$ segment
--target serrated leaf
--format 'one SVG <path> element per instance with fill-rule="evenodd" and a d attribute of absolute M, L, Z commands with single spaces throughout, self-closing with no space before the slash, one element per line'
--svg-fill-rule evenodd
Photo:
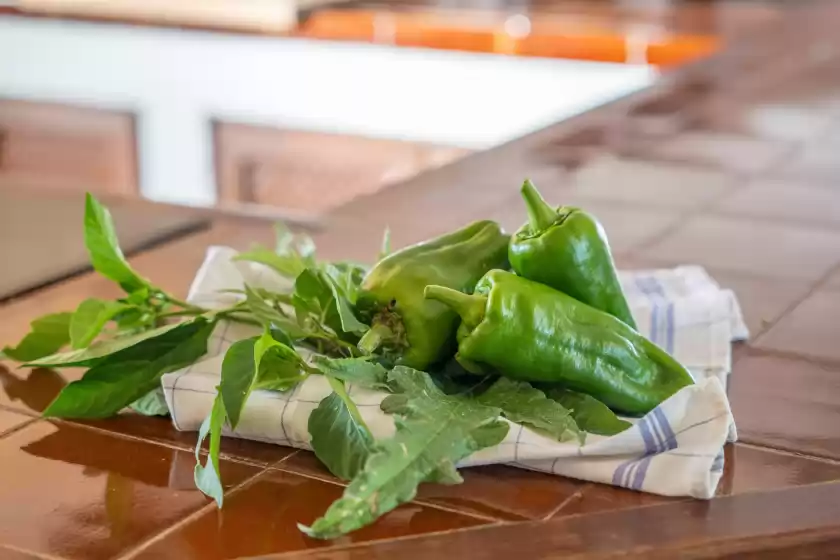
<path fill-rule="evenodd" d="M 147 416 L 169 416 L 169 411 L 162 387 L 159 386 L 138 399 L 129 406 L 131 409 L 139 414 Z"/>
<path fill-rule="evenodd" d="M 593 434 L 608 436 L 620 433 L 631 427 L 631 423 L 619 418 L 609 407 L 590 395 L 554 387 L 545 389 L 546 395 L 568 409 L 575 420 L 580 429 Z"/>
<path fill-rule="evenodd" d="M 352 480 L 363 467 L 374 445 L 374 439 L 340 381 L 330 379 L 334 392 L 322 400 L 309 417 L 308 428 L 311 438 L 310 444 L 315 454 L 333 475 L 343 480 Z"/>
<path fill-rule="evenodd" d="M 223 359 L 220 388 L 220 392 L 231 427 L 235 428 L 239 421 L 243 409 L 251 392 L 256 389 L 287 390 L 305 378 L 303 361 L 294 350 L 277 341 L 267 332 L 261 336 L 249 338 L 235 342 L 227 351 Z"/>
<path fill-rule="evenodd" d="M 313 365 L 325 374 L 347 383 L 355 384 L 369 389 L 390 391 L 387 380 L 388 372 L 382 365 L 371 361 L 368 357 L 355 358 L 333 359 L 322 356 L 316 356 L 313 360 Z"/>
<path fill-rule="evenodd" d="M 342 497 L 332 504 L 324 515 L 308 527 L 298 526 L 307 534 L 316 538 L 333 538 L 355 530 L 369 524 L 382 515 L 413 498 L 420 483 L 428 479 L 452 480 L 454 467 L 458 462 L 478 450 L 500 443 L 507 434 L 508 425 L 498 419 L 500 409 L 482 405 L 473 399 L 444 395 L 434 384 L 426 373 L 399 366 L 389 375 L 389 381 L 404 393 L 398 397 L 408 396 L 394 410 L 400 415 L 395 420 L 397 430 L 393 438 L 377 443 L 362 470 L 346 488 Z"/>
<path fill-rule="evenodd" d="M 85 348 L 48 356 L 30 361 L 24 365 L 32 367 L 56 367 L 91 366 L 109 356 L 119 353 L 148 341 L 162 339 L 158 342 L 177 340 L 173 338 L 168 338 L 171 331 L 183 328 L 192 323 L 200 322 L 207 323 L 207 318 L 197 317 L 188 321 L 166 325 L 161 327 L 140 333 L 102 341 L 98 341 Z"/>
<path fill-rule="evenodd" d="M 562 442 L 577 439 L 582 443 L 584 438 L 569 410 L 556 401 L 548 398 L 543 392 L 523 381 L 517 381 L 501 377 L 482 394 L 475 398 L 482 404 L 500 409 L 505 417 L 511 421 L 534 429 Z"/>
<path fill-rule="evenodd" d="M 75 418 L 104 418 L 114 415 L 160 385 L 160 376 L 192 364 L 206 353 L 208 339 L 215 324 L 204 320 L 184 324 L 162 336 L 109 356 L 89 369 L 82 378 L 67 385 L 43 413 L 44 417 Z"/>
<path fill-rule="evenodd" d="M 133 270 L 126 260 L 120 248 L 112 218 L 109 211 L 89 193 L 87 193 L 84 223 L 84 231 L 85 245 L 88 251 L 93 268 L 102 275 L 120 284 L 126 292 L 130 293 L 149 285 L 148 281 L 143 278 Z"/>
<path fill-rule="evenodd" d="M 219 459 L 222 427 L 226 417 L 225 410 L 219 387 L 217 387 L 217 392 L 211 412 L 201 425 L 198 436 L 198 440 L 195 448 L 196 464 L 194 472 L 194 480 L 197 487 L 201 492 L 215 500 L 219 508 L 223 506 L 224 490 L 220 476 Z M 206 465 L 201 464 L 200 452 L 204 440 L 209 434 L 210 440 Z"/>
<path fill-rule="evenodd" d="M 69 326 L 73 313 L 61 313 L 49 314 L 32 321 L 30 328 L 30 332 L 14 347 L 7 346 L 3 348 L 2 355 L 20 362 L 26 362 L 39 359 L 53 354 L 70 342 Z"/>
<path fill-rule="evenodd" d="M 73 314 L 69 327 L 71 346 L 75 349 L 87 347 L 99 334 L 107 322 L 120 313 L 130 308 L 126 305 L 118 302 L 90 298 L 83 301 Z"/>

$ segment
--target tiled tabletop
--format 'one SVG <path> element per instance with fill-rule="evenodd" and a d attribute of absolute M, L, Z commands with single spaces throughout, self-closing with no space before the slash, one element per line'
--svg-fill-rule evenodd
<path fill-rule="evenodd" d="M 741 441 L 727 447 L 718 498 L 708 501 L 666 498 L 498 466 L 467 469 L 463 486 L 424 486 L 415 500 L 354 535 L 326 543 L 305 538 L 295 523 L 310 523 L 342 490 L 309 453 L 254 442 L 224 440 L 222 470 L 229 489 L 221 512 L 192 486 L 194 434 L 177 433 L 167 420 L 129 415 L 96 422 L 46 421 L 37 416 L 64 384 L 80 376 L 80 371 L 19 370 L 0 364 L 0 453 L 4 483 L 0 485 L 0 559 L 227 558 L 280 554 L 339 558 L 372 557 L 560 557 L 614 553 L 651 558 L 734 556 L 793 558 L 798 554 L 824 558 L 840 549 L 840 314 L 840 186 L 840 75 L 837 55 L 813 63 L 806 54 L 813 44 L 799 43 L 800 63 L 779 68 L 772 60 L 747 62 L 737 94 L 724 87 L 733 69 L 719 75 L 708 68 L 684 78 L 708 83 L 687 98 L 680 84 L 629 99 L 490 152 L 475 155 L 339 209 L 314 237 L 323 258 L 371 259 L 386 224 L 391 226 L 396 246 L 417 241 L 481 216 L 497 219 L 510 230 L 523 221 L 516 188 L 529 175 L 554 202 L 581 204 L 603 219 L 621 267 L 670 266 L 685 263 L 703 264 L 721 284 L 736 291 L 751 331 L 750 342 L 737 345 L 729 393 Z M 266 224 L 221 218 L 213 228 L 133 257 L 136 268 L 168 289 L 183 295 L 209 244 L 244 246 L 271 235 Z M 9 342 L 24 334 L 29 320 L 45 312 L 69 309 L 86 297 L 116 293 L 108 283 L 88 273 L 0 307 L 0 342 Z M 659 126 L 650 127 L 649 115 L 657 115 Z"/>

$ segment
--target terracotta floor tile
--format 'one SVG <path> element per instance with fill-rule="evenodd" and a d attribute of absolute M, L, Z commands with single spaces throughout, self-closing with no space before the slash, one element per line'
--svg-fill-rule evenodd
<path fill-rule="evenodd" d="M 739 216 L 765 218 L 780 222 L 799 222 L 806 225 L 820 225 L 840 229 L 840 189 L 832 189 L 821 186 L 815 186 L 799 182 L 788 182 L 769 180 L 759 180 L 723 199 L 711 211 Z"/>
<path fill-rule="evenodd" d="M 584 489 L 581 495 L 573 499 L 555 514 L 554 518 L 573 515 L 582 515 L 664 504 L 685 499 L 662 496 L 614 487 L 604 484 L 591 484 Z"/>
<path fill-rule="evenodd" d="M 722 169 L 745 173 L 754 173 L 763 171 L 777 162 L 790 148 L 789 143 L 721 132 L 687 131 L 665 140 L 650 149 L 648 153 L 651 158 L 711 165 Z"/>
<path fill-rule="evenodd" d="M 4 476 L 15 483 L 0 485 L 0 502 L 15 507 L 4 507 L 0 513 L 0 541 L 15 547 L 72 559 L 111 558 L 177 522 L 210 502 L 192 485 L 195 458 L 191 453 L 110 436 L 75 426 L 40 421 L 0 439 Z M 259 472 L 256 468 L 237 463 L 222 461 L 222 478 L 230 487 Z"/>
<path fill-rule="evenodd" d="M 684 165 L 671 165 L 640 160 L 605 156 L 592 161 L 577 171 L 572 180 L 571 191 L 574 198 L 584 200 L 601 200 L 617 203 L 636 203 L 655 207 L 662 206 L 681 208 L 693 208 L 720 197 L 734 186 L 735 179 L 723 172 Z"/>
<path fill-rule="evenodd" d="M 790 103 L 770 103 L 753 104 L 721 110 L 716 110 L 711 117 L 703 122 L 701 126 L 763 139 L 797 142 L 810 139 L 825 132 L 831 124 L 835 116 L 831 111 L 812 106 Z"/>
<path fill-rule="evenodd" d="M 425 484 L 420 487 L 415 501 L 440 506 L 474 515 L 506 520 L 541 519 L 548 515 L 583 487 L 584 483 L 561 477 L 557 477 L 501 465 L 459 469 L 465 483 L 458 485 L 441 485 Z M 335 483 L 341 482 L 329 473 L 312 453 L 302 451 L 276 467 L 282 470 L 314 477 Z"/>
<path fill-rule="evenodd" d="M 775 451 L 735 444 L 726 446 L 724 472 L 717 490 L 717 496 L 722 496 L 749 492 L 770 490 L 799 485 L 840 480 L 840 465 Z M 669 497 L 618 488 L 603 484 L 591 484 L 555 514 L 554 518 L 573 515 L 583 515 L 666 504 L 693 498 Z"/>
<path fill-rule="evenodd" d="M 24 551 L 13 549 L 0 545 L 0 557 L 4 560 L 43 560 L 44 556 L 39 556 Z"/>
<path fill-rule="evenodd" d="M 118 434 L 124 434 L 190 451 L 194 449 L 197 439 L 197 432 L 182 432 L 175 429 L 170 419 L 165 417 L 148 417 L 129 412 L 125 412 L 116 417 L 100 420 L 72 421 Z M 223 456 L 251 463 L 260 466 L 268 466 L 284 459 L 296 451 L 292 448 L 254 441 L 225 437 L 222 441 L 221 451 Z M 207 441 L 203 446 L 206 450 Z"/>
<path fill-rule="evenodd" d="M 648 209 L 636 207 L 631 208 L 624 204 L 610 204 L 599 201 L 585 201 L 575 197 L 572 192 L 563 190 L 562 194 L 554 193 L 550 196 L 546 194 L 547 201 L 553 204 L 578 205 L 597 217 L 602 224 L 607 234 L 613 253 L 618 254 L 630 251 L 649 240 L 655 238 L 677 224 L 681 218 L 679 212 L 668 209 Z M 482 217 L 498 221 L 507 231 L 514 232 L 528 219 L 521 199 L 518 194 L 505 204 L 490 211 L 482 212 Z"/>
<path fill-rule="evenodd" d="M 830 276 L 827 282 L 826 287 L 832 289 L 836 288 L 840 288 L 840 270 Z"/>
<path fill-rule="evenodd" d="M 17 413 L 1 409 L 0 410 L 0 435 L 22 424 L 32 420 L 30 417 Z"/>
<path fill-rule="evenodd" d="M 840 317 L 840 291 L 832 290 L 820 290 L 811 295 L 791 312 L 783 318 L 767 332 L 754 342 L 757 347 L 791 352 L 814 357 L 840 361 L 840 347 L 838 333 L 838 317 Z"/>
<path fill-rule="evenodd" d="M 184 559 L 193 558 L 205 560 L 236 558 L 369 541 L 482 525 L 482 520 L 415 504 L 407 504 L 385 515 L 374 524 L 335 541 L 322 541 L 308 538 L 298 530 L 297 523 L 310 524 L 342 493 L 342 488 L 336 485 L 282 471 L 272 470 L 260 476 L 258 480 L 232 495 L 226 501 L 223 510 L 211 510 L 142 551 L 137 558 L 150 559 Z"/>
<path fill-rule="evenodd" d="M 814 282 L 840 261 L 840 232 L 836 233 L 801 227 L 712 216 L 700 216 L 688 222 L 663 239 L 647 247 L 641 252 L 640 257 L 700 264 L 710 267 L 769 277 L 795 279 Z"/>
<path fill-rule="evenodd" d="M 804 361 L 770 356 L 747 355 L 738 361 L 730 378 L 729 397 L 738 428 L 739 437 L 743 441 L 810 454 L 840 459 L 840 388 L 840 368 L 828 368 Z"/>
<path fill-rule="evenodd" d="M 712 278 L 719 283 L 722 288 L 734 290 L 737 298 L 752 340 L 765 330 L 789 308 L 810 291 L 810 283 L 801 281 L 764 278 L 738 273 L 713 269 L 706 269 Z"/>
<path fill-rule="evenodd" d="M 840 465 L 816 459 L 812 459 L 792 454 L 738 444 L 725 446 L 725 468 L 717 490 L 717 496 L 723 496 L 750 492 L 774 490 L 788 487 L 840 480 Z"/>
<path fill-rule="evenodd" d="M 808 178 L 812 177 L 828 181 L 836 185 L 831 179 L 836 179 L 840 174 L 840 161 L 837 157 L 838 149 L 840 149 L 840 127 L 836 127 L 829 133 L 815 139 L 804 146 L 792 156 L 788 164 L 781 168 L 781 172 L 787 175 L 792 174 Z"/>

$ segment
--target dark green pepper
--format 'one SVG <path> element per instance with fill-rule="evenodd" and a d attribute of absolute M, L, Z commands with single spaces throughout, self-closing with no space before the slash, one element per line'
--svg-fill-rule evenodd
<path fill-rule="evenodd" d="M 486 365 L 507 377 L 531 382 L 552 383 L 593 396 L 616 411 L 636 415 L 647 413 L 678 390 L 694 382 L 689 372 L 670 355 L 623 322 L 552 288 L 502 270 L 492 270 L 478 282 L 473 296 L 440 286 L 428 286 L 425 292 L 427 298 L 447 304 L 463 318 L 457 333 L 458 347 L 457 359 L 469 370 L 479 374 Z"/>
<path fill-rule="evenodd" d="M 425 369 L 431 364 L 453 355 L 456 347 L 454 337 L 459 320 L 456 312 L 441 303 L 424 299 L 424 288 L 431 283 L 466 292 L 472 292 L 477 281 L 490 269 L 506 266 L 509 237 L 494 221 L 477 221 L 455 232 L 397 251 L 380 260 L 366 275 L 362 283 L 356 306 L 362 318 L 370 321 L 371 329 L 360 339 L 359 348 L 368 354 L 377 349 L 383 350 L 398 363 L 418 369 Z"/>
<path fill-rule="evenodd" d="M 563 292 L 586 304 L 611 314 L 634 328 L 636 326 L 620 285 L 604 229 L 595 217 L 578 208 L 564 207 L 554 208 L 547 204 L 531 182 L 526 180 L 522 188 L 522 195 L 526 203 L 529 219 L 513 236 L 509 248 L 509 260 L 514 271 L 521 276 L 547 285 Z"/>

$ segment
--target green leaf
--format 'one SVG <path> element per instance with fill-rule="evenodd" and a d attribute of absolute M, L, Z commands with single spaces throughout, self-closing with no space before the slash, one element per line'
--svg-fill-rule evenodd
<path fill-rule="evenodd" d="M 261 336 L 237 341 L 228 350 L 223 360 L 220 391 L 231 427 L 235 428 L 240 419 L 241 413 L 250 394 L 255 389 L 287 390 L 305 378 L 305 365 L 299 355 L 291 348 L 275 340 L 270 333 L 265 333 Z"/>
<path fill-rule="evenodd" d="M 284 255 L 280 255 L 262 246 L 255 246 L 251 250 L 238 254 L 233 260 L 259 263 L 272 269 L 282 276 L 291 279 L 296 278 L 302 271 L 306 269 L 307 261 L 295 252 Z"/>
<path fill-rule="evenodd" d="M 309 417 L 308 428 L 311 438 L 310 443 L 315 454 L 333 475 L 343 480 L 352 480 L 363 467 L 374 445 L 374 439 L 340 380 L 329 378 L 334 392 L 322 400 Z"/>
<path fill-rule="evenodd" d="M 333 377 L 347 383 L 358 385 L 370 389 L 391 391 L 387 380 L 389 372 L 381 365 L 372 361 L 367 357 L 336 359 L 332 359 L 322 356 L 314 356 L 312 364 L 326 375 Z"/>
<path fill-rule="evenodd" d="M 334 282 L 338 288 L 340 293 L 346 298 L 351 305 L 355 305 L 362 282 L 367 271 L 365 267 L 354 263 L 346 262 L 337 262 L 323 266 L 324 271 Z"/>
<path fill-rule="evenodd" d="M 331 275 L 325 274 L 321 276 L 322 280 L 329 288 L 332 298 L 331 305 L 335 306 L 340 322 L 342 332 L 356 334 L 360 335 L 369 330 L 369 326 L 359 321 L 356 317 L 352 309 L 349 299 L 342 291 Z"/>
<path fill-rule="evenodd" d="M 169 416 L 169 411 L 162 387 L 158 387 L 147 393 L 129 406 L 133 411 L 146 416 Z"/>
<path fill-rule="evenodd" d="M 2 355 L 20 362 L 26 362 L 39 359 L 57 352 L 70 341 L 69 329 L 72 313 L 66 312 L 45 315 L 31 322 L 30 332 L 14 347 L 7 346 L 3 348 Z"/>
<path fill-rule="evenodd" d="M 390 228 L 386 227 L 383 233 L 383 237 L 380 251 L 378 257 L 378 261 L 388 256 L 392 252 L 391 243 L 391 233 Z"/>
<path fill-rule="evenodd" d="M 105 418 L 116 414 L 159 386 L 161 376 L 192 364 L 206 353 L 208 339 L 214 327 L 214 323 L 202 320 L 182 324 L 165 335 L 145 342 L 112 355 L 93 366 L 82 378 L 67 385 L 43 413 L 44 417 L 75 418 Z"/>
<path fill-rule="evenodd" d="M 511 421 L 534 429 L 562 442 L 577 439 L 583 444 L 584 434 L 579 429 L 569 411 L 556 401 L 548 398 L 543 392 L 533 387 L 529 383 L 522 381 L 516 381 L 502 377 L 497 380 L 490 388 L 476 399 L 484 405 L 499 408 L 505 417 Z"/>
<path fill-rule="evenodd" d="M 116 354 L 148 341 L 163 340 L 170 340 L 169 335 L 171 331 L 182 328 L 192 323 L 206 323 L 207 319 L 202 316 L 188 321 L 166 325 L 155 329 L 127 336 L 95 342 L 86 348 L 52 355 L 29 361 L 25 366 L 38 367 L 58 367 L 91 366 L 108 356 Z M 177 337 L 170 339 L 176 340 Z"/>
<path fill-rule="evenodd" d="M 257 371 L 255 389 L 264 389 L 278 391 L 287 391 L 306 378 L 310 369 L 299 354 L 291 347 L 278 341 L 270 332 L 265 332 L 256 342 L 254 348 L 254 360 Z"/>
<path fill-rule="evenodd" d="M 88 251 L 93 268 L 102 275 L 120 284 L 126 292 L 130 293 L 149 285 L 149 282 L 137 274 L 130 266 L 126 260 L 120 248 L 112 218 L 109 211 L 94 198 L 91 194 L 87 192 L 84 225 L 85 244 Z"/>
<path fill-rule="evenodd" d="M 608 436 L 620 433 L 632 426 L 630 422 L 621 419 L 606 405 L 590 395 L 554 387 L 545 389 L 546 395 L 570 410 L 572 416 L 581 430 L 594 434 Z"/>
<path fill-rule="evenodd" d="M 226 416 L 223 400 L 219 392 L 215 398 L 211 412 L 201 425 L 198 436 L 198 440 L 195 448 L 196 464 L 194 472 L 194 481 L 199 490 L 216 501 L 218 507 L 222 508 L 224 492 L 220 476 L 219 459 L 222 429 Z M 204 440 L 210 434 L 210 439 L 207 462 L 203 467 L 201 463 L 200 451 Z M 217 391 L 221 391 L 218 386 Z"/>
<path fill-rule="evenodd" d="M 69 329 L 70 338 L 72 347 L 76 349 L 87 347 L 99 334 L 107 322 L 114 318 L 117 314 L 128 309 L 127 305 L 117 302 L 107 301 L 94 298 L 90 298 L 83 301 L 74 313 L 70 322 Z"/>
<path fill-rule="evenodd" d="M 259 320 L 265 327 L 270 328 L 276 327 L 281 329 L 294 339 L 300 339 L 305 337 L 309 333 L 298 325 L 297 320 L 286 316 L 273 306 L 256 290 L 246 285 L 245 287 L 246 301 L 248 308 L 257 320 Z"/>
<path fill-rule="evenodd" d="M 315 521 L 311 527 L 298 526 L 303 532 L 316 538 L 333 538 L 363 527 L 401 504 L 413 499 L 419 484 L 426 479 L 453 480 L 454 465 L 478 450 L 500 443 L 507 434 L 508 425 L 498 419 L 500 409 L 483 405 L 471 399 L 445 395 L 440 392 L 426 373 L 399 366 L 392 371 L 389 381 L 404 393 L 395 397 L 405 397 L 395 409 L 399 416 L 395 419 L 396 433 L 393 438 L 377 443 L 362 470 L 345 489 L 343 496 L 331 505 L 323 516 Z"/>

